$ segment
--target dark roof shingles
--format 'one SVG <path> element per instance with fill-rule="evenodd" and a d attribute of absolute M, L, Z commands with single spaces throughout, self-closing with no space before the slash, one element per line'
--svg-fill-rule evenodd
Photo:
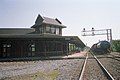
<path fill-rule="evenodd" d="M 0 28 L 0 35 L 5 34 L 10 34 L 8 35 L 17 34 L 23 34 L 21 35 L 25 34 L 28 34 L 35 31 L 33 28 Z"/>
<path fill-rule="evenodd" d="M 55 19 L 50 18 L 46 17 L 43 17 L 44 21 L 43 19 L 43 23 L 56 25 L 60 26 L 64 26 L 65 27 L 64 25 L 60 24 L 60 22 L 59 22 Z"/>

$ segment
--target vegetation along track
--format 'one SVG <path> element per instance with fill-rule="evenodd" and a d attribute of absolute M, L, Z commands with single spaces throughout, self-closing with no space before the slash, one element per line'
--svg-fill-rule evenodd
<path fill-rule="evenodd" d="M 111 75 L 107 70 L 101 63 L 93 53 L 88 53 L 88 55 L 90 56 L 86 57 L 85 63 L 84 61 L 84 66 L 82 67 L 82 71 L 80 75 L 79 80 L 114 80 L 114 79 Z M 92 57 L 94 58 L 91 58 Z"/>

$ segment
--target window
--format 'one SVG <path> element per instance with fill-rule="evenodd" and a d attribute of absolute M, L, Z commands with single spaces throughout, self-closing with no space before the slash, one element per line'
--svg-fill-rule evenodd
<path fill-rule="evenodd" d="M 56 31 L 54 27 L 51 27 L 51 33 L 54 34 L 56 33 Z"/>
<path fill-rule="evenodd" d="M 59 28 L 56 28 L 56 34 L 59 35 Z"/>
<path fill-rule="evenodd" d="M 46 33 L 50 33 L 50 26 L 46 26 Z"/>
<path fill-rule="evenodd" d="M 43 31 L 43 27 L 40 27 L 39 29 L 40 33 L 41 33 L 45 32 Z"/>
<path fill-rule="evenodd" d="M 11 48 L 11 44 L 3 44 L 3 57 L 9 57 L 10 56 Z"/>
<path fill-rule="evenodd" d="M 36 51 L 35 47 L 35 43 L 31 43 L 30 45 L 29 43 L 29 49 L 28 56 L 35 56 L 35 51 Z"/>
<path fill-rule="evenodd" d="M 29 50 L 33 52 L 35 52 L 35 44 L 30 44 Z"/>
<path fill-rule="evenodd" d="M 7 48 L 10 48 L 12 46 L 9 44 L 3 44 L 3 52 L 7 52 Z"/>
<path fill-rule="evenodd" d="M 35 50 L 35 44 L 32 44 L 31 47 L 31 51 L 34 52 Z"/>
<path fill-rule="evenodd" d="M 40 26 L 39 30 L 41 34 L 42 32 L 42 28 Z"/>

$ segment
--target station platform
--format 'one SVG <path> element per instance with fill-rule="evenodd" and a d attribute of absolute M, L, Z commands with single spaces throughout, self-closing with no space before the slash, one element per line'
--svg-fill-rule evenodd
<path fill-rule="evenodd" d="M 86 56 L 86 52 L 77 52 L 79 53 L 74 53 L 70 55 L 62 57 L 65 58 L 73 58 L 76 57 L 74 58 L 79 57 L 85 57 Z"/>
<path fill-rule="evenodd" d="M 67 59 L 75 59 L 79 58 L 77 59 L 81 58 L 85 58 L 87 52 L 83 52 L 85 51 L 81 52 L 75 53 L 69 55 L 63 56 L 57 56 L 43 57 L 33 57 L 19 58 L 10 58 L 0 59 L 0 62 L 8 61 L 12 61 L 10 62 L 15 61 L 29 61 L 42 60 L 54 60 Z"/>
<path fill-rule="evenodd" d="M 63 56 L 52 56 L 47 58 L 50 59 L 76 59 L 79 58 L 77 59 L 81 58 L 85 58 L 86 57 L 86 53 L 88 52 L 77 52 L 79 53 L 74 53 L 69 55 Z"/>

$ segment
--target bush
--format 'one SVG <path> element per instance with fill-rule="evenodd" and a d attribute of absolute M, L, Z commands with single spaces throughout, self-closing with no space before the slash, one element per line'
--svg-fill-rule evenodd
<path fill-rule="evenodd" d="M 113 51 L 120 52 L 120 40 L 113 40 L 112 43 L 112 47 Z"/>

